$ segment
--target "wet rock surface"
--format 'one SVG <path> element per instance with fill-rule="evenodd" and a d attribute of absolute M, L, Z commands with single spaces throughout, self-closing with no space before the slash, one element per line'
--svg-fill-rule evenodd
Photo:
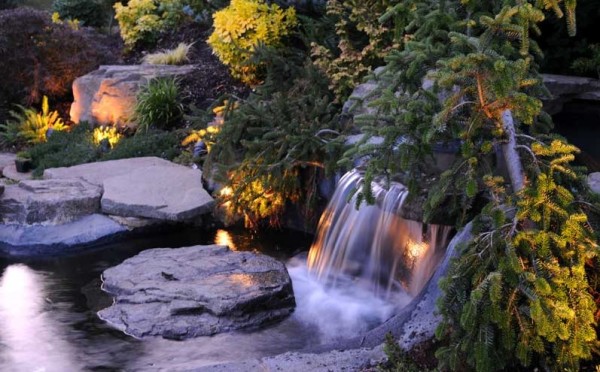
<path fill-rule="evenodd" d="M 248 252 L 232 252 L 225 246 L 195 246 L 176 249 L 153 249 L 145 251 L 104 272 L 102 289 L 115 297 L 114 305 L 97 313 L 101 318 L 126 333 L 136 337 L 157 336 L 173 339 L 183 339 L 247 328 L 253 329 L 283 319 L 293 311 L 295 303 L 291 281 L 284 264 L 270 257 Z"/>

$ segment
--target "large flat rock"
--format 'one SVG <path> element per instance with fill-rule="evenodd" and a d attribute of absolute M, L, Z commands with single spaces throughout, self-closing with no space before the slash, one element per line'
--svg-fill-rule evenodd
<path fill-rule="evenodd" d="M 9 224 L 0 224 L 0 253 L 13 256 L 28 256 L 64 254 L 69 251 L 94 244 L 102 241 L 106 241 L 114 237 L 128 232 L 128 229 L 109 218 L 98 214 L 94 214 L 66 224 L 53 226 Z"/>
<path fill-rule="evenodd" d="M 114 305 L 97 313 L 100 317 L 128 334 L 138 337 L 152 336 L 179 339 L 208 335 L 245 328 L 253 328 L 282 319 L 291 313 L 295 305 L 291 280 L 284 265 L 271 257 L 248 252 L 233 252 L 223 246 L 194 246 L 175 249 L 153 249 L 145 251 L 104 272 L 102 289 L 115 296 Z"/>
<path fill-rule="evenodd" d="M 70 115 L 73 122 L 77 123 L 85 121 L 95 124 L 123 126 L 130 121 L 132 112 L 137 100 L 136 96 L 141 86 L 146 84 L 151 80 L 158 77 L 183 76 L 190 73 L 194 70 L 195 66 L 145 65 L 101 65 L 97 70 L 76 79 L 73 84 L 74 101 L 71 107 Z"/>
<path fill-rule="evenodd" d="M 134 170 L 121 176 L 108 178 L 103 182 L 104 193 L 101 200 L 102 213 L 128 217 L 142 217 L 173 221 L 185 221 L 195 218 L 212 210 L 215 201 L 203 188 L 201 177 L 201 171 L 179 166 L 151 166 Z"/>
<path fill-rule="evenodd" d="M 27 225 L 36 224 L 46 224 L 53 225 L 69 223 L 83 216 L 99 212 L 100 208 L 101 188 L 79 179 L 55 179 L 53 180 L 25 180 L 13 185 L 6 186 L 4 194 L 0 198 L 0 213 L 3 223 L 15 223 Z"/>
<path fill-rule="evenodd" d="M 2 169 L 7 166 L 9 165 L 13 165 L 16 158 L 16 155 L 12 153 L 0 153 L 0 169 Z"/>
<path fill-rule="evenodd" d="M 50 179 L 80 178 L 94 185 L 102 186 L 103 182 L 108 178 L 129 174 L 136 169 L 155 166 L 187 168 L 182 166 L 161 158 L 155 157 L 140 157 L 134 158 L 106 161 L 84 164 L 68 167 L 45 169 L 43 179 Z"/>

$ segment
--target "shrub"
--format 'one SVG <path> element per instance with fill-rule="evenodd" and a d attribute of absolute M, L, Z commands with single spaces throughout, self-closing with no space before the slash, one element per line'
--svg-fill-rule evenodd
<path fill-rule="evenodd" d="M 28 108 L 18 105 L 20 112 L 12 111 L 9 113 L 14 119 L 13 123 L 7 124 L 7 127 L 18 128 L 18 137 L 19 137 L 30 143 L 36 143 L 45 142 L 49 131 L 63 131 L 68 129 L 60 117 L 57 111 L 50 112 L 48 102 L 48 98 L 44 95 L 42 103 L 42 111 L 40 112 L 32 108 Z"/>
<path fill-rule="evenodd" d="M 138 124 L 138 130 L 145 131 L 152 127 L 162 129 L 168 129 L 178 122 L 183 117 L 183 108 L 180 97 L 178 82 L 175 78 L 158 78 L 152 80 L 146 85 L 141 88 L 137 96 L 137 101 L 134 114 L 135 120 Z"/>
<path fill-rule="evenodd" d="M 215 31 L 209 37 L 208 42 L 213 51 L 224 64 L 230 67 L 232 75 L 248 84 L 256 84 L 259 79 L 257 75 L 257 66 L 249 63 L 253 53 L 259 44 L 263 44 L 267 46 L 279 46 L 283 37 L 289 34 L 292 27 L 296 25 L 296 16 L 294 8 L 284 10 L 275 4 L 269 5 L 262 0 L 232 0 L 230 6 L 213 14 Z"/>
<path fill-rule="evenodd" d="M 169 50 L 165 50 L 161 52 L 154 53 L 147 55 L 143 59 L 145 63 L 152 64 L 177 65 L 185 64 L 185 63 L 190 61 L 188 56 L 190 49 L 193 45 L 193 43 L 188 44 L 186 43 L 179 43 L 177 47 L 173 49 Z"/>
<path fill-rule="evenodd" d="M 180 136 L 177 132 L 154 131 L 148 131 L 148 132 L 137 134 L 133 136 L 121 139 L 112 150 L 103 156 L 102 160 L 112 160 L 136 157 L 155 156 L 170 160 L 178 156 L 181 152 L 179 146 L 180 140 Z"/>
<path fill-rule="evenodd" d="M 156 42 L 159 34 L 177 25 L 184 17 L 183 9 L 184 5 L 183 0 L 165 0 L 158 2 L 151 0 L 130 0 L 126 6 L 119 3 L 114 4 L 115 16 L 119 24 L 121 36 L 127 46 L 132 47 L 139 42 L 150 44 Z"/>
<path fill-rule="evenodd" d="M 112 1 L 108 0 L 54 0 L 53 5 L 53 10 L 59 14 L 62 19 L 79 20 L 84 26 L 95 27 L 100 27 L 106 25 L 108 22 L 110 17 L 109 12 Z"/>
<path fill-rule="evenodd" d="M 6 9 L 10 9 L 20 5 L 21 1 L 19 0 L 0 0 L 0 10 Z"/>
<path fill-rule="evenodd" d="M 91 128 L 85 123 L 76 126 L 70 131 L 57 132 L 50 136 L 46 142 L 37 144 L 30 148 L 29 152 L 31 156 L 34 169 L 34 175 L 40 176 L 46 168 L 65 167 L 96 161 L 100 157 L 96 147 L 92 141 Z"/>
<path fill-rule="evenodd" d="M 95 69 L 100 63 L 109 63 L 115 58 L 113 53 L 108 52 L 108 39 L 90 29 L 74 30 L 67 25 L 53 24 L 48 13 L 28 8 L 18 8 L 0 12 L 0 69 L 3 79 L 0 85 L 0 105 L 7 109 L 11 103 L 32 104 L 40 101 L 42 96 L 46 95 L 52 99 L 62 97 L 70 92 L 73 80 Z"/>

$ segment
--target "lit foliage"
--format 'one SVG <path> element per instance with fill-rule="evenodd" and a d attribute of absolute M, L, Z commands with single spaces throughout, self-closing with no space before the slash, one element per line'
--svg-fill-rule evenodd
<path fill-rule="evenodd" d="M 146 85 L 141 88 L 137 95 L 136 104 L 134 108 L 134 120 L 138 126 L 138 131 L 145 132 L 152 128 L 167 129 L 171 128 L 182 119 L 183 111 L 177 78 L 157 78 L 152 80 Z"/>
<path fill-rule="evenodd" d="M 77 19 L 67 19 L 65 23 L 65 21 L 61 19 L 60 14 L 57 12 L 53 12 L 51 17 L 54 24 L 61 24 L 61 25 L 66 23 L 71 29 L 76 30 L 74 31 L 79 30 L 80 26 L 80 21 Z"/>
<path fill-rule="evenodd" d="M 143 60 L 145 63 L 157 65 L 181 65 L 190 61 L 188 55 L 193 44 L 194 43 L 179 43 L 176 48 L 159 52 L 149 54 L 144 57 Z"/>
<path fill-rule="evenodd" d="M 107 139 L 112 149 L 121 139 L 122 135 L 118 131 L 117 127 L 110 127 L 106 126 L 104 127 L 99 127 L 95 128 L 92 134 L 94 143 L 98 145 L 103 141 Z"/>
<path fill-rule="evenodd" d="M 537 34 L 546 8 L 561 16 L 565 8 L 569 27 L 575 24 L 570 18 L 575 2 L 546 1 L 530 2 L 517 0 L 502 3 L 474 0 L 460 1 L 434 1 L 413 11 L 412 33 L 404 46 L 388 55 L 386 69 L 377 77 L 383 86 L 372 106 L 374 114 L 357 120 L 367 136 L 346 155 L 351 158 L 368 156 L 366 178 L 381 174 L 407 173 L 413 192 L 422 177 L 432 175 L 423 166 L 434 145 L 458 138 L 460 142 L 456 160 L 451 168 L 441 174 L 429 189 L 426 206 L 426 218 L 432 218 L 441 211 L 452 210 L 459 226 L 474 217 L 473 240 L 464 246 L 441 285 L 445 293 L 438 306 L 444 319 L 437 333 L 449 343 L 436 352 L 441 369 L 486 371 L 535 366 L 551 370 L 576 370 L 581 360 L 590 359 L 597 340 L 594 315 L 598 309 L 591 295 L 585 264 L 598 254 L 598 248 L 582 208 L 586 192 L 576 169 L 571 166 L 576 148 L 546 134 L 551 124 L 538 99 L 544 92 L 534 59 L 542 55 L 532 36 Z M 505 146 L 509 138 L 516 140 L 526 182 L 521 190 L 494 172 L 493 157 L 496 149 Z M 507 111 L 519 122 L 528 126 L 526 135 L 519 126 L 513 134 L 508 132 L 505 120 Z M 368 143 L 370 136 L 383 137 L 381 145 Z M 474 208 L 477 197 L 487 206 Z M 372 197 L 367 189 L 364 198 Z"/>
<path fill-rule="evenodd" d="M 212 47 L 213 51 L 223 63 L 229 67 L 233 76 L 250 85 L 259 84 L 260 78 L 257 74 L 258 67 L 250 62 L 253 53 L 259 44 L 276 47 L 280 45 L 282 38 L 288 35 L 297 22 L 294 7 L 284 10 L 275 4 L 269 5 L 262 0 L 232 0 L 230 5 L 226 8 L 217 12 L 213 15 L 214 21 L 214 31 L 208 39 L 208 44 Z"/>
<path fill-rule="evenodd" d="M 40 112 L 33 108 L 28 108 L 18 105 L 19 111 L 9 111 L 13 124 L 6 124 L 18 128 L 18 136 L 27 142 L 32 144 L 44 142 L 49 131 L 61 131 L 69 129 L 60 118 L 57 111 L 50 111 L 48 99 L 45 95 L 42 101 L 42 111 Z"/>
<path fill-rule="evenodd" d="M 154 0 L 131 0 L 125 5 L 118 3 L 114 4 L 115 17 L 119 24 L 121 36 L 126 46 L 133 47 L 137 42 L 151 43 L 155 42 L 159 34 L 175 26 L 182 20 L 185 15 L 183 12 L 184 2 L 181 0 L 163 0 L 159 2 Z"/>
<path fill-rule="evenodd" d="M 383 0 L 353 0 L 349 1 L 329 0 L 327 4 L 327 15 L 336 20 L 335 28 L 338 39 L 337 50 L 330 50 L 325 46 L 313 43 L 311 53 L 316 65 L 320 67 L 330 79 L 330 87 L 341 101 L 345 99 L 356 85 L 371 71 L 372 67 L 382 64 L 384 58 L 390 50 L 398 47 L 401 43 L 401 34 L 402 19 L 406 13 L 410 12 L 412 5 L 403 3 L 395 5 L 393 13 L 385 13 L 397 1 Z"/>
<path fill-rule="evenodd" d="M 271 226 L 277 226 L 288 202 L 293 202 L 310 219 L 318 196 L 317 189 L 318 176 L 326 170 L 331 170 L 339 144 L 332 139 L 341 130 L 336 114 L 338 107 L 332 103 L 333 98 L 327 87 L 327 79 L 311 65 L 304 66 L 290 56 L 267 53 L 264 59 L 271 62 L 265 83 L 257 88 L 247 99 L 239 102 L 236 108 L 225 113 L 224 123 L 215 140 L 204 167 L 205 174 L 223 184 L 231 192 L 219 197 L 233 217 L 243 218 L 247 226 L 255 227 L 266 221 Z M 229 108 L 234 107 L 234 102 L 229 102 Z"/>

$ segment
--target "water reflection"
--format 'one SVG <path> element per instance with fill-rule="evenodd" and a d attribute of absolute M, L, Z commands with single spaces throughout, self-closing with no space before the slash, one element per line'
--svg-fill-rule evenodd
<path fill-rule="evenodd" d="M 24 265 L 18 264 L 7 266 L 0 280 L 0 338 L 3 350 L 3 365 L 10 365 L 13 371 L 75 371 L 83 369 L 81 363 L 74 358 L 77 354 L 75 348 L 64 339 L 63 335 L 66 331 L 61 323 L 52 318 L 49 311 L 54 306 L 49 302 L 43 283 L 51 284 L 48 278 Z"/>

